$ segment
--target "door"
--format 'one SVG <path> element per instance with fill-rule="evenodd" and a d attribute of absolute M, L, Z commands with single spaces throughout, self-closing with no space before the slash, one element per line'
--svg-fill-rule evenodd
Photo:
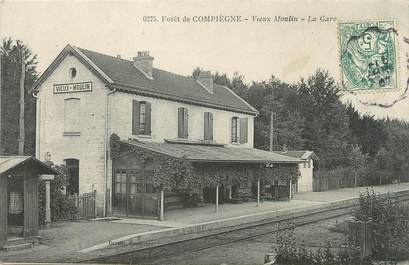
<path fill-rule="evenodd" d="M 157 217 L 158 201 L 158 191 L 153 185 L 153 169 L 149 168 L 134 168 L 118 169 L 114 170 L 114 178 L 113 209 L 114 214 L 130 216 L 145 217 Z"/>
<path fill-rule="evenodd" d="M 112 203 L 113 211 L 115 213 L 123 214 L 126 214 L 127 206 L 127 177 L 126 170 L 124 169 L 118 169 L 114 171 L 113 184 L 113 199 Z"/>
<path fill-rule="evenodd" d="M 8 179 L 8 226 L 24 226 L 24 177 L 22 176 L 11 175 Z"/>

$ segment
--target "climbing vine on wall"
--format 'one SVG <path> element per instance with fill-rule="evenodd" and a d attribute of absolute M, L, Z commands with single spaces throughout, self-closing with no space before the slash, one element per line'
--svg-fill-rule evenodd
<path fill-rule="evenodd" d="M 263 184 L 267 185 L 271 185 L 274 184 L 274 181 L 286 181 L 290 179 L 294 182 L 295 181 L 300 177 L 300 172 L 297 164 L 290 164 L 286 165 L 280 164 L 282 165 L 276 165 L 271 168 L 264 168 L 260 173 L 260 180 Z"/>
<path fill-rule="evenodd" d="M 168 190 L 184 190 L 189 189 L 198 185 L 198 181 L 195 177 L 194 170 L 192 164 L 184 159 L 183 157 L 179 159 L 151 151 L 147 150 L 142 150 L 141 148 L 134 146 L 130 146 L 125 149 L 121 147 L 119 135 L 113 134 L 110 137 L 111 157 L 114 159 L 118 159 L 132 156 L 143 162 L 153 162 L 153 185 L 156 187 L 161 187 Z"/>
<path fill-rule="evenodd" d="M 113 133 L 110 137 L 110 144 L 111 158 L 116 159 L 130 157 L 134 157 L 143 162 L 153 162 L 153 183 L 155 187 L 161 187 L 168 190 L 188 190 L 195 187 L 201 187 L 221 185 L 236 185 L 247 180 L 254 181 L 260 179 L 263 184 L 272 184 L 277 180 L 285 181 L 289 179 L 296 180 L 300 175 L 297 165 L 290 164 L 288 165 L 276 165 L 271 168 L 266 168 L 264 164 L 259 165 L 250 164 L 245 166 L 241 165 L 225 164 L 198 164 L 194 165 L 183 157 L 176 158 L 134 146 L 130 146 L 125 148 L 121 145 L 119 136 Z"/>

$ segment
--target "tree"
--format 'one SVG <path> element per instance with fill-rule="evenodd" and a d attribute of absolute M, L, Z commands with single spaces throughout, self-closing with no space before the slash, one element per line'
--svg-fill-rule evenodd
<path fill-rule="evenodd" d="M 361 146 L 364 153 L 368 153 L 373 158 L 381 148 L 384 147 L 387 141 L 387 133 L 385 127 L 385 122 L 381 120 L 377 120 L 374 116 L 364 115 L 360 114 L 351 104 L 347 106 L 347 113 L 349 117 L 349 125 L 351 132 L 351 136 L 349 142 L 352 144 L 357 144 Z"/>
<path fill-rule="evenodd" d="M 33 155 L 35 148 L 35 102 L 33 96 L 27 93 L 37 78 L 36 66 L 37 64 L 37 56 L 33 54 L 29 47 L 19 40 L 15 41 L 10 38 L 4 38 L 0 49 L 2 61 L 2 86 L 1 111 L 2 119 L 1 129 L 2 131 L 0 140 L 2 149 L 0 153 L 7 154 L 17 154 L 18 150 L 19 126 L 19 105 L 20 89 L 21 63 L 22 53 L 25 64 L 25 70 L 24 89 L 26 94 L 25 101 L 25 126 L 26 130 L 25 141 L 26 143 L 24 153 Z"/>
<path fill-rule="evenodd" d="M 248 94 L 249 102 L 258 109 L 260 113 L 255 120 L 255 147 L 266 150 L 269 150 L 270 122 L 270 117 L 272 110 L 274 114 L 274 129 L 273 150 L 281 150 L 285 144 L 290 150 L 300 149 L 303 144 L 303 140 L 301 136 L 303 127 L 304 120 L 299 111 L 290 103 L 296 95 L 296 90 L 291 86 L 272 77 L 268 81 L 258 82 L 253 82 L 252 86 L 249 89 Z"/>
<path fill-rule="evenodd" d="M 349 122 L 345 107 L 339 99 L 339 89 L 336 85 L 334 79 L 329 75 L 327 71 L 321 70 L 317 70 L 317 72 L 306 80 L 302 79 L 297 86 L 298 104 L 300 112 L 305 121 L 304 124 L 302 136 L 304 139 L 304 148 L 310 150 L 315 150 L 320 158 L 320 165 L 329 168 L 333 168 L 348 164 L 347 156 L 348 138 L 350 134 L 349 127 Z"/>
<path fill-rule="evenodd" d="M 366 175 L 366 169 L 368 161 L 368 155 L 363 153 L 361 150 L 361 147 L 357 145 L 353 145 L 349 156 L 350 164 L 353 170 L 354 176 L 354 187 L 357 187 L 358 183 L 358 179 L 361 177 L 365 177 Z"/>

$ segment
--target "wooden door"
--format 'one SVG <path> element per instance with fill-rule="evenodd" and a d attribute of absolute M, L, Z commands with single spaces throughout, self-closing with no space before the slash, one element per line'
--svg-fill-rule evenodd
<path fill-rule="evenodd" d="M 127 215 L 131 215 L 144 216 L 144 206 L 143 208 L 144 202 L 144 177 L 143 170 L 139 169 L 131 169 L 127 171 L 127 181 L 128 185 L 127 194 Z"/>
<path fill-rule="evenodd" d="M 129 216 L 146 217 L 157 217 L 158 199 L 158 195 L 157 191 L 153 186 L 153 169 L 147 168 L 148 169 L 133 166 L 135 167 L 129 167 L 125 169 L 117 169 L 114 171 L 113 188 L 114 191 L 113 196 L 113 210 L 114 214 Z"/>
<path fill-rule="evenodd" d="M 24 227 L 24 176 L 20 175 L 12 175 L 8 180 L 8 225 L 15 226 L 19 226 Z"/>
<path fill-rule="evenodd" d="M 127 208 L 127 183 L 126 170 L 124 169 L 117 169 L 114 171 L 113 182 L 113 199 L 112 203 L 113 211 L 116 214 L 126 214 Z"/>
<path fill-rule="evenodd" d="M 144 182 L 145 180 L 144 191 L 144 206 L 143 204 L 144 209 L 143 210 L 144 216 L 151 217 L 157 216 L 158 214 L 158 197 L 159 199 L 158 190 L 154 187 L 153 182 L 153 169 L 149 168 L 145 168 L 145 175 Z"/>

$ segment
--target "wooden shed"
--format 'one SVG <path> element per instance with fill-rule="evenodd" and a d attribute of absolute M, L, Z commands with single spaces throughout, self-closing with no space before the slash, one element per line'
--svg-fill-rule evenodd
<path fill-rule="evenodd" d="M 42 174 L 58 174 L 58 172 L 39 160 L 29 156 L 0 156 L 0 247 L 4 246 L 9 241 L 12 239 L 28 240 L 37 237 L 38 233 L 39 225 L 38 185 L 38 177 Z"/>

